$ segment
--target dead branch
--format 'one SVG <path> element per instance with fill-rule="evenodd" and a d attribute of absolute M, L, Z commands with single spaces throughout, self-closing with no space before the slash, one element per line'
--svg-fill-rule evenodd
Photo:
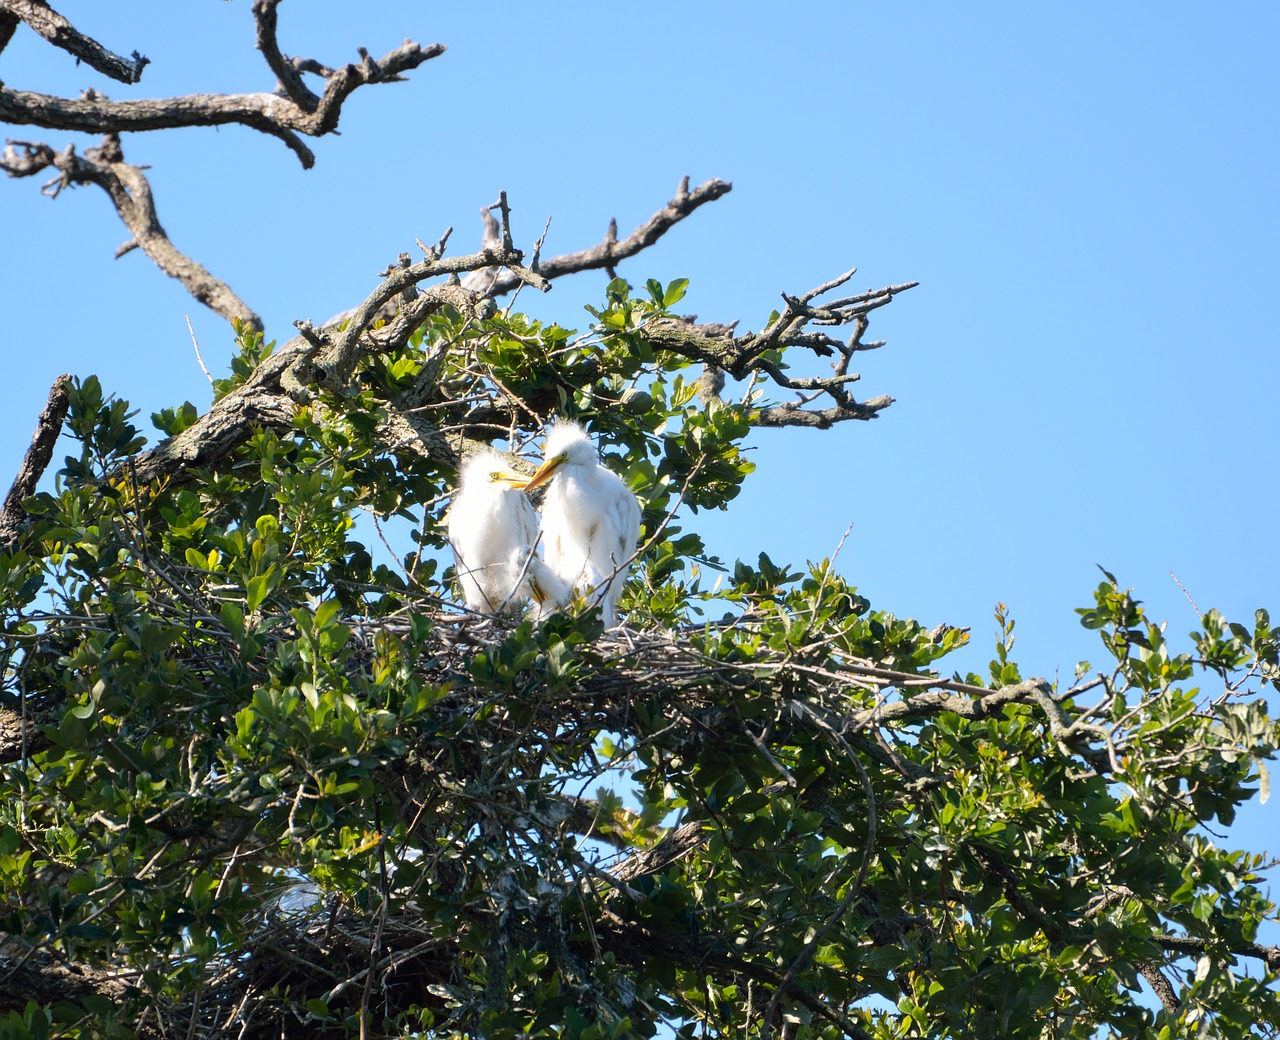
<path fill-rule="evenodd" d="M 402 346 L 431 313 L 446 305 L 484 320 L 497 310 L 490 295 L 476 288 L 509 278 L 545 291 L 551 287 L 547 268 L 565 274 L 581 269 L 575 266 L 589 251 L 543 262 L 540 273 L 525 265 L 523 251 L 514 248 L 505 191 L 491 208 L 499 210 L 502 222 L 494 221 L 494 233 L 478 253 L 450 258 L 444 255 L 448 231 L 435 246 L 422 246 L 425 258 L 415 263 L 397 262 L 386 268 L 384 279 L 362 303 L 317 326 L 304 320 L 294 323 L 301 334 L 283 345 L 245 384 L 214 404 L 196 423 L 136 459 L 137 480 L 144 482 L 177 475 L 187 467 L 210 467 L 245 440 L 255 426 L 284 430 L 291 429 L 296 408 L 309 403 L 316 388 L 342 389 L 360 359 L 370 353 L 391 351 Z M 410 410 L 421 401 L 407 399 L 380 421 L 379 440 L 388 451 L 406 451 L 454 464 L 455 453 L 435 424 Z M 727 192 L 728 184 L 712 181 L 687 194 L 688 205 L 679 212 L 665 207 L 628 238 L 651 242 L 702 204 Z M 439 276 L 451 281 L 417 290 L 420 283 Z M 379 321 L 389 322 L 374 330 Z"/>
<path fill-rule="evenodd" d="M 39 415 L 31 444 L 24 457 L 18 472 L 0 508 L 0 545 L 11 545 L 28 516 L 23 506 L 24 500 L 35 493 L 36 487 L 49 462 L 69 405 L 68 394 L 70 376 L 65 374 L 55 379 L 44 408 Z"/>
<path fill-rule="evenodd" d="M 280 91 L 301 108 L 308 111 L 314 111 L 321 100 L 306 85 L 299 68 L 282 54 L 277 39 L 277 8 L 280 0 L 255 0 L 253 6 L 256 28 L 256 46 L 263 56 L 272 72 L 276 75 Z"/>
<path fill-rule="evenodd" d="M 45 193 L 56 196 L 63 187 L 95 182 L 107 191 L 132 237 L 117 252 L 117 256 L 139 247 L 167 274 L 178 279 L 195 298 L 226 318 L 237 318 L 260 330 L 262 321 L 226 285 L 174 247 L 157 219 L 150 187 L 140 168 L 123 162 L 119 137 L 120 133 L 186 127 L 240 124 L 278 138 L 294 151 L 305 169 L 314 165 L 315 156 L 298 135 L 318 137 L 336 131 L 345 100 L 362 85 L 402 81 L 405 73 L 444 52 L 443 44 L 423 46 L 408 40 L 376 61 L 362 48 L 356 48 L 361 61 L 334 69 L 307 58 L 286 59 L 277 42 L 277 0 L 256 0 L 253 6 L 257 46 L 277 81 L 277 92 L 230 95 L 203 94 L 157 99 L 113 101 L 90 89 L 77 99 L 11 89 L 0 82 L 0 122 L 105 135 L 102 144 L 78 156 L 72 144 L 60 153 L 45 143 L 10 142 L 0 165 L 11 177 L 29 176 L 51 167 L 60 175 L 45 185 Z M 0 50 L 4 49 L 22 21 L 50 42 L 119 82 L 136 84 L 148 60 L 135 51 L 131 59 L 121 58 L 78 30 L 42 0 L 0 0 Z M 307 88 L 303 74 L 319 75 L 325 83 L 319 95 Z"/>
<path fill-rule="evenodd" d="M 180 281 L 193 297 L 223 317 L 240 320 L 258 329 L 262 327 L 261 319 L 222 281 L 174 246 L 159 221 L 150 186 L 140 167 L 125 162 L 118 134 L 108 133 L 98 147 L 88 149 L 83 157 L 70 145 L 60 154 L 44 144 L 10 140 L 0 158 L 0 166 L 10 177 L 30 177 L 52 168 L 58 174 L 43 186 L 42 192 L 54 198 L 65 188 L 94 183 L 106 191 L 132 238 L 117 250 L 117 258 L 136 248 L 140 249 L 166 274 Z"/>
<path fill-rule="evenodd" d="M 6 48 L 21 21 L 17 16 L 0 7 L 0 53 Z"/>
<path fill-rule="evenodd" d="M 325 87 L 320 96 L 299 93 L 297 80 L 285 73 L 282 85 L 287 94 L 261 93 L 230 95 L 197 94 L 171 98 L 114 102 L 92 91 L 78 100 L 10 89 L 0 84 L 0 122 L 92 133 L 120 133 L 188 127 L 239 124 L 279 138 L 293 150 L 306 169 L 314 165 L 315 156 L 297 135 L 319 137 L 336 130 L 345 101 L 357 88 L 369 84 L 401 81 L 404 74 L 445 52 L 441 43 L 423 47 L 409 40 L 376 61 L 360 48 L 361 62 L 326 70 Z M 274 41 L 274 3 L 255 4 L 259 46 L 278 77 L 286 68 Z M 314 63 L 301 62 L 293 68 L 326 69 Z M 287 93 L 291 88 L 299 97 Z"/>
<path fill-rule="evenodd" d="M 616 221 L 611 221 L 609 231 L 600 243 L 590 248 L 541 260 L 536 272 L 548 280 L 589 270 L 605 269 L 611 273 L 618 262 L 634 255 L 653 245 L 671 228 L 706 203 L 714 201 L 731 191 L 732 183 L 714 179 L 710 180 L 691 190 L 689 186 L 689 176 L 685 176 L 680 183 L 676 194 L 669 202 L 636 228 L 623 241 L 618 241 Z M 501 296 L 515 289 L 524 280 L 514 272 L 503 272 L 490 282 L 483 282 L 483 288 L 492 296 Z M 491 233 L 486 220 L 486 236 Z M 470 287 L 479 288 L 474 282 Z"/>
<path fill-rule="evenodd" d="M 404 345 L 428 315 L 446 303 L 465 313 L 473 311 L 483 320 L 497 311 L 489 294 L 467 287 L 465 282 L 434 287 L 406 299 L 406 290 L 429 278 L 498 269 L 544 292 L 551 288 L 549 280 L 523 266 L 524 253 L 515 248 L 510 226 L 510 211 L 504 190 L 494 208 L 501 208 L 501 237 L 498 247 L 487 245 L 471 256 L 447 259 L 443 257 L 443 243 L 437 248 L 425 247 L 425 259 L 416 264 L 399 263 L 387 269 L 384 280 L 367 299 L 348 314 L 346 330 L 333 338 L 319 358 L 317 366 L 325 372 L 327 384 L 335 387 L 345 384 L 362 352 L 358 346 L 374 321 L 385 313 L 384 308 L 396 301 L 398 310 L 390 326 L 379 330 L 370 338 L 378 350 L 392 350 Z"/>
<path fill-rule="evenodd" d="M 41 0 L 0 0 L 0 51 L 8 40 L 4 25 L 9 24 L 8 34 L 12 33 L 20 19 L 47 41 L 112 79 L 127 84 L 137 83 L 149 60 L 135 50 L 129 60 L 112 52 L 93 39 L 77 31 L 68 20 Z"/>
<path fill-rule="evenodd" d="M 593 247 L 531 262 L 524 272 L 483 270 L 462 275 L 462 287 L 496 298 L 512 291 L 522 284 L 534 284 L 540 291 L 546 291 L 546 284 L 557 278 L 603 267 L 611 270 L 618 261 L 634 255 L 654 244 L 668 231 L 703 205 L 716 200 L 731 190 L 731 183 L 713 179 L 691 190 L 686 176 L 681 182 L 676 197 L 634 229 L 622 243 L 617 242 L 616 222 L 610 223 L 610 232 L 602 242 Z M 502 250 L 505 234 L 491 210 L 501 209 L 506 196 L 504 191 L 498 202 L 481 210 L 482 222 L 481 253 L 492 252 L 496 257 Z M 391 319 L 396 311 L 396 303 L 389 297 L 370 320 Z M 324 327 L 339 325 L 355 316 L 355 309 L 349 309 L 333 316 L 324 323 Z M 502 216 L 509 230 L 509 206 Z M 437 259 L 445 244 L 442 240 L 437 251 Z M 530 283 L 530 273 L 541 280 Z"/>
<path fill-rule="evenodd" d="M 340 388 L 359 359 L 369 353 L 387 351 L 403 345 L 413 333 L 432 313 L 447 305 L 482 319 L 493 314 L 493 299 L 451 281 L 424 288 L 390 325 L 371 332 L 370 327 L 382 304 L 427 279 L 506 264 L 519 265 L 524 255 L 517 250 L 496 255 L 489 251 L 456 258 L 442 258 L 432 253 L 422 262 L 404 267 L 398 265 L 353 312 L 345 329 L 337 332 L 331 324 L 318 328 L 305 321 L 296 323 L 302 333 L 261 364 L 247 382 L 219 400 L 193 425 L 136 458 L 136 479 L 142 483 L 179 474 L 186 467 L 210 467 L 239 445 L 257 428 L 291 429 L 297 407 L 308 406 L 316 387 Z M 433 435 L 421 420 L 394 414 L 382 424 L 387 437 L 403 447 L 425 448 L 430 457 L 439 457 L 443 438 Z M 449 464 L 454 461 L 451 452 L 443 457 Z"/>
<path fill-rule="evenodd" d="M 894 402 L 892 397 L 882 395 L 858 402 L 847 388 L 861 377 L 847 370 L 854 353 L 880 347 L 880 343 L 862 343 L 869 312 L 890 303 L 895 296 L 918 285 L 914 282 L 893 285 L 822 304 L 814 303 L 817 297 L 846 282 L 856 272 L 856 268 L 796 298 L 783 293 L 785 308 L 762 332 L 733 335 L 733 328 L 717 324 L 699 325 L 688 319 L 664 318 L 645 326 L 644 331 L 654 347 L 703 363 L 712 372 L 726 372 L 739 380 L 759 373 L 777 386 L 798 392 L 796 401 L 753 409 L 752 423 L 761 426 L 809 426 L 824 428 L 849 419 L 869 420 Z M 831 377 L 790 377 L 777 359 L 777 352 L 795 348 L 823 357 L 837 356 Z M 808 327 L 852 325 L 854 330 L 846 341 Z M 719 400 L 714 379 L 701 390 L 704 399 Z M 813 409 L 805 406 L 824 396 L 833 402 L 829 407 Z"/>

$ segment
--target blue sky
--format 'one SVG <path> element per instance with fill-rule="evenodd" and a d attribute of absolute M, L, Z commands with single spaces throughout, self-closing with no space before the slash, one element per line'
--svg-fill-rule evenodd
<path fill-rule="evenodd" d="M 362 298 L 390 259 L 452 226 L 459 251 L 479 241 L 478 210 L 507 190 L 521 243 L 529 246 L 552 216 L 546 254 L 594 245 L 615 215 L 624 233 L 669 198 L 681 176 L 732 180 L 735 189 L 620 270 L 630 280 L 691 278 L 687 306 L 702 318 L 758 328 L 783 291 L 801 292 L 856 264 L 855 290 L 915 279 L 922 284 L 873 316 L 871 334 L 889 345 L 861 358 L 862 393 L 898 398 L 880 420 L 821 433 L 796 429 L 753 436 L 758 473 L 730 512 L 691 520 L 721 556 L 798 561 L 828 555 L 853 522 L 839 565 L 877 606 L 922 620 L 972 626 L 976 649 L 958 667 L 982 669 L 993 639 L 992 606 L 1003 600 L 1018 621 L 1016 654 L 1025 674 L 1068 675 L 1082 656 L 1101 662 L 1101 646 L 1074 620 L 1106 566 L 1180 636 L 1197 621 L 1171 570 L 1198 605 L 1247 622 L 1258 605 L 1280 612 L 1274 404 L 1280 373 L 1274 306 L 1280 281 L 1280 203 L 1277 198 L 1280 8 L 1270 3 L 1125 5 L 795 3 L 681 6 L 308 2 L 280 7 L 282 48 L 336 65 L 364 44 L 376 57 L 408 38 L 450 47 L 402 84 L 361 89 L 343 112 L 342 135 L 313 143 L 318 168 L 305 172 L 279 142 L 234 127 L 125 137 L 126 158 L 148 164 L 161 218 L 176 245 L 231 283 L 283 342 L 295 318 L 323 319 Z M 94 373 L 143 412 L 209 396 L 186 330 L 188 313 L 215 375 L 231 349 L 227 328 L 137 254 L 110 259 L 126 234 L 100 190 L 83 188 L 50 202 L 31 180 L 0 182 L 2 356 L 7 360 L 0 454 L 15 469 L 54 375 Z M 0 79 L 13 88 L 75 93 L 91 84 L 113 98 L 270 89 L 272 80 L 254 49 L 249 2 L 64 2 L 58 8 L 114 50 L 153 58 L 138 88 L 109 83 L 22 30 L 0 58 Z M 561 281 L 547 298 L 521 300 L 534 313 L 582 328 L 582 304 L 601 299 L 603 275 Z M 1246 810 L 1232 840 L 1280 852 L 1280 799 Z M 73 135 L 36 133 L 58 147 Z"/>

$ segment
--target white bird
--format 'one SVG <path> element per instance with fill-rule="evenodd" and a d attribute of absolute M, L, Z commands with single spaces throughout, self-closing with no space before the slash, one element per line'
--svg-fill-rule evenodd
<path fill-rule="evenodd" d="M 511 471 L 508 463 L 498 452 L 486 448 L 467 459 L 459 469 L 459 483 L 449 515 L 448 534 L 454 552 L 456 571 L 466 605 L 472 610 L 489 614 L 516 610 L 523 595 L 521 588 L 529 569 L 519 551 L 538 542 L 538 517 L 522 489 L 529 478 Z"/>
<path fill-rule="evenodd" d="M 544 552 L 547 566 L 566 586 L 600 598 L 605 628 L 615 627 L 617 606 L 629 563 L 639 537 L 641 513 L 636 497 L 619 476 L 600 463 L 597 451 L 580 424 L 562 420 L 553 425 L 547 437 L 543 464 L 527 484 L 526 491 L 549 482 L 541 510 Z"/>

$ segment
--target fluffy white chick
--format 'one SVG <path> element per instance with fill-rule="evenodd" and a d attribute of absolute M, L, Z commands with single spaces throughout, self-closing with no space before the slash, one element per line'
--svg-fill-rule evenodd
<path fill-rule="evenodd" d="M 617 606 L 631 558 L 639 538 L 641 511 L 635 496 L 618 475 L 603 465 L 587 433 L 577 423 L 561 420 L 553 425 L 547 436 L 543 464 L 528 483 L 526 491 L 547 483 L 541 514 L 543 546 L 547 567 L 569 588 L 582 590 L 589 600 L 599 599 L 606 629 L 617 625 Z"/>
<path fill-rule="evenodd" d="M 538 517 L 522 489 L 529 478 L 513 472 L 501 454 L 488 448 L 468 457 L 459 468 L 459 483 L 449 515 L 448 534 L 454 553 L 456 572 L 467 608 L 486 614 L 513 611 L 520 605 L 526 568 L 518 551 L 538 541 Z"/>

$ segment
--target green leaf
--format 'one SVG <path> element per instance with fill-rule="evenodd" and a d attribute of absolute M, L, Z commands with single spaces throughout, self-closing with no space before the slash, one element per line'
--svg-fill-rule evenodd
<path fill-rule="evenodd" d="M 337 599 L 324 602 L 315 610 L 315 626 L 318 631 L 331 625 L 341 611 L 341 604 Z"/>
<path fill-rule="evenodd" d="M 258 609 L 274 589 L 279 579 L 279 573 L 274 565 L 266 573 L 252 577 L 246 584 L 246 602 L 248 610 L 253 611 Z"/>
<path fill-rule="evenodd" d="M 686 290 L 689 284 L 689 279 L 685 278 L 679 278 L 668 283 L 662 299 L 662 305 L 666 308 L 670 308 L 680 301 L 685 296 Z"/>

